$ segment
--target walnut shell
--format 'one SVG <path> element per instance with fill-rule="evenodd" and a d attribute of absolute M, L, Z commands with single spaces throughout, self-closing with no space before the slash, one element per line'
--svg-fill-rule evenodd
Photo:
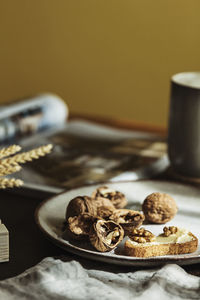
<path fill-rule="evenodd" d="M 116 247 L 122 240 L 124 236 L 124 231 L 122 227 L 118 224 L 112 221 L 107 221 L 100 219 L 98 219 L 93 225 L 92 227 L 89 235 L 90 241 L 94 248 L 102 252 L 110 251 Z"/>
<path fill-rule="evenodd" d="M 178 209 L 175 200 L 169 195 L 165 193 L 161 193 L 157 192 L 153 193 L 146 197 L 146 198 L 143 203 L 142 208 L 143 211 L 145 216 L 145 219 L 152 223 L 164 224 L 165 223 L 171 220 L 176 214 Z"/>
<path fill-rule="evenodd" d="M 115 210 L 115 208 L 111 201 L 110 200 L 105 198 L 97 197 L 94 202 L 94 199 L 92 199 L 94 206 L 95 204 L 96 210 L 96 216 L 101 217 L 99 218 L 107 219 L 112 215 Z"/>
<path fill-rule="evenodd" d="M 80 240 L 87 238 L 89 234 L 90 229 L 94 221 L 94 218 L 87 214 L 82 214 L 82 215 L 71 217 L 68 218 L 67 224 L 66 228 L 64 232 L 64 235 L 67 234 L 67 236 L 73 239 Z"/>
<path fill-rule="evenodd" d="M 118 224 L 119 224 L 122 226 L 125 232 L 125 235 L 128 235 L 129 232 L 138 227 L 141 226 L 144 220 L 144 215 L 138 211 L 131 210 L 127 209 L 117 209 L 119 210 L 115 210 L 115 212 L 109 218 Z"/>
<path fill-rule="evenodd" d="M 118 191 L 116 191 L 106 186 L 102 186 L 98 188 L 92 193 L 92 198 L 96 199 L 97 198 L 99 197 L 104 198 L 110 200 L 115 207 L 117 209 L 124 208 L 127 204 L 127 200 L 124 194 Z"/>
<path fill-rule="evenodd" d="M 98 198 L 95 200 L 87 196 L 78 196 L 80 197 L 76 197 L 70 201 L 67 207 L 66 214 L 66 220 L 68 220 L 70 216 L 71 217 L 78 216 L 84 214 L 88 214 L 94 217 L 98 216 L 104 218 L 106 218 L 110 216 L 115 209 L 115 208 L 111 202 L 107 199 L 102 198 Z"/>
<path fill-rule="evenodd" d="M 93 207 L 91 204 L 90 200 L 91 198 L 87 196 L 80 196 L 73 198 L 69 203 L 67 207 L 66 214 L 66 221 L 70 217 L 78 216 L 85 213 L 89 213 L 93 215 Z"/>

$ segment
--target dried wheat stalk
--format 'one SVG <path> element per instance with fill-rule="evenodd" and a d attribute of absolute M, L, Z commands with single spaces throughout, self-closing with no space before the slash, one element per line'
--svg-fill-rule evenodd
<path fill-rule="evenodd" d="M 42 146 L 38 148 L 31 150 L 27 152 L 20 153 L 11 157 L 5 159 L 1 161 L 0 160 L 0 164 L 1 166 L 16 165 L 19 163 L 24 163 L 28 161 L 32 161 L 34 159 L 38 159 L 39 157 L 44 156 L 49 153 L 50 153 L 52 149 L 52 145 L 51 144 L 47 144 L 49 145 Z"/>
<path fill-rule="evenodd" d="M 10 168 L 12 166 L 13 167 L 18 165 L 19 167 L 19 164 L 18 163 L 10 164 L 12 163 L 7 163 L 1 164 L 1 160 L 0 162 L 0 172 L 2 172 L 6 169 Z"/>
<path fill-rule="evenodd" d="M 0 152 L 0 159 L 5 158 L 2 160 L 0 160 L 0 176 L 3 176 L 11 174 L 20 170 L 21 168 L 22 167 L 18 164 L 20 163 L 24 163 L 28 161 L 32 161 L 33 159 L 37 159 L 51 152 L 52 146 L 51 144 L 43 146 L 42 146 L 38 148 L 31 150 L 27 152 L 16 154 L 15 153 L 21 150 L 21 147 L 17 145 L 9 146 L 11 147 L 1 149 Z M 0 178 L 0 189 L 10 188 L 15 187 L 19 187 L 23 185 L 23 181 L 19 179 L 10 178 Z M 8 157 L 10 155 L 14 155 L 10 157 Z"/>
<path fill-rule="evenodd" d="M 10 178 L 12 179 L 4 178 L 0 178 L 0 189 L 11 188 L 15 187 L 19 187 L 23 185 L 23 181 L 19 179 Z"/>
<path fill-rule="evenodd" d="M 4 176 L 7 175 L 17 172 L 21 170 L 21 166 L 19 166 L 18 164 L 14 166 L 13 165 L 9 165 L 3 168 L 0 168 L 0 176 Z"/>
<path fill-rule="evenodd" d="M 18 145 L 12 145 L 6 148 L 4 148 L 0 150 L 0 159 L 1 159 L 8 156 L 12 155 L 21 150 L 21 147 Z"/>

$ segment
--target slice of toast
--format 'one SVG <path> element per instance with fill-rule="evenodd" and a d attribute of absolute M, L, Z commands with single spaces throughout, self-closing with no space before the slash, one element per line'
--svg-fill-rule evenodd
<path fill-rule="evenodd" d="M 167 237 L 162 234 L 156 237 L 155 240 L 156 241 L 143 243 L 136 242 L 130 239 L 126 240 L 124 247 L 126 255 L 137 257 L 144 257 L 142 258 L 150 257 L 168 255 L 173 255 L 191 253 L 196 251 L 198 244 L 198 240 L 196 236 L 189 232 L 184 229 L 178 229 L 178 232 Z"/>

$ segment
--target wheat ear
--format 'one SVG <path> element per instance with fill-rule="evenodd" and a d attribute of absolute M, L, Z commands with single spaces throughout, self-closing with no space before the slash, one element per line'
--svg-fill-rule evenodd
<path fill-rule="evenodd" d="M 1 149 L 0 152 L 0 159 L 4 158 L 5 157 L 9 156 L 16 153 L 17 152 L 21 150 L 21 147 L 18 145 L 12 145 L 6 148 Z"/>
<path fill-rule="evenodd" d="M 19 187 L 23 185 L 23 181 L 19 179 L 10 178 L 12 179 L 5 178 L 1 178 L 0 181 L 0 189 L 11 188 L 15 187 Z"/>
<path fill-rule="evenodd" d="M 42 146 L 38 148 L 31 150 L 27 152 L 20 153 L 11 157 L 5 159 L 1 161 L 0 160 L 0 165 L 5 166 L 12 165 L 16 165 L 19 163 L 24 163 L 28 161 L 32 161 L 34 159 L 38 159 L 39 157 L 44 156 L 47 154 L 51 152 L 53 146 L 51 144 L 47 144 L 49 145 Z"/>
<path fill-rule="evenodd" d="M 17 163 L 15 166 L 11 165 L 9 165 L 4 168 L 0 168 L 0 176 L 3 176 L 11 174 L 17 172 L 21 170 L 21 165 L 20 167 Z"/>
<path fill-rule="evenodd" d="M 4 163 L 2 166 L 1 162 L 3 161 L 0 161 L 0 172 L 4 172 L 4 170 L 10 168 L 10 167 L 19 166 L 19 164 L 17 163 L 11 164 L 13 163 Z"/>

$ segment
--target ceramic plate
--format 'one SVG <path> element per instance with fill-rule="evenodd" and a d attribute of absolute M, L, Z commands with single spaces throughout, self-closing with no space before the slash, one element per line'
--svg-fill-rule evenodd
<path fill-rule="evenodd" d="M 169 263 L 176 263 L 180 265 L 192 264 L 200 262 L 200 246 L 195 253 L 180 255 L 159 256 L 148 258 L 139 258 L 122 255 L 123 251 L 123 242 L 120 243 L 117 248 L 110 252 L 102 253 L 97 251 L 84 242 L 75 242 L 63 237 L 62 228 L 65 217 L 66 208 L 70 200 L 75 197 L 81 195 L 91 195 L 92 191 L 101 185 L 91 185 L 71 190 L 58 195 L 43 202 L 38 208 L 36 212 L 36 221 L 40 228 L 54 243 L 68 251 L 90 259 L 122 265 L 137 266 L 144 266 L 157 265 Z M 141 204 L 146 196 L 153 192 L 164 192 L 170 194 L 176 201 L 179 209 L 177 214 L 173 220 L 167 223 L 167 226 L 176 226 L 186 228 L 200 239 L 200 189 L 189 185 L 178 184 L 165 181 L 161 181 L 143 180 L 145 181 L 127 182 L 113 183 L 105 184 L 113 189 L 119 190 L 125 194 L 128 200 L 128 208 L 132 209 L 141 210 Z M 154 225 L 145 225 L 145 228 L 156 234 L 162 233 L 164 225 Z"/>

